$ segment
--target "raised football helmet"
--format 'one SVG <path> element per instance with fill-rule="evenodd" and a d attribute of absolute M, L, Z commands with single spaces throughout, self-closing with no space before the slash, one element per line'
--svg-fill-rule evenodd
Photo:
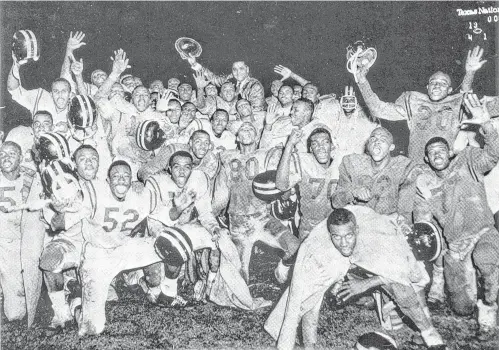
<path fill-rule="evenodd" d="M 97 113 L 94 101 L 88 95 L 76 95 L 71 101 L 67 117 L 70 130 L 74 138 L 80 141 L 92 137 L 95 133 L 97 129 L 95 126 L 97 118 Z"/>
<path fill-rule="evenodd" d="M 19 63 L 22 64 L 32 61 L 38 61 L 40 54 L 40 47 L 36 37 L 34 33 L 30 30 L 20 30 L 14 33 L 12 41 L 12 50 L 13 54 Z"/>
<path fill-rule="evenodd" d="M 137 128 L 136 135 L 136 142 L 139 147 L 144 150 L 148 151 L 152 151 L 160 147 L 165 141 L 165 135 L 158 122 L 152 120 L 148 120 L 139 124 Z"/>

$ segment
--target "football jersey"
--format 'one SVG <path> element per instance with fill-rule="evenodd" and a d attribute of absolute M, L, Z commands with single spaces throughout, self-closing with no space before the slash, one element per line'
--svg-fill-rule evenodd
<path fill-rule="evenodd" d="M 328 168 L 324 168 L 315 158 L 313 154 L 309 153 L 296 153 L 299 166 L 298 171 L 293 171 L 292 166 L 290 169 L 290 188 L 299 183 L 300 203 L 300 209 L 302 216 L 301 222 L 299 228 L 300 232 L 308 232 L 321 221 L 325 219 L 332 209 L 330 199 L 337 185 L 339 176 L 338 164 L 334 159 Z"/>
<path fill-rule="evenodd" d="M 268 170 L 276 170 L 283 150 L 279 148 L 274 148 L 270 150 L 264 150 L 260 149 L 248 154 L 243 154 L 239 151 L 228 151 L 221 154 L 222 169 L 216 180 L 215 195 L 216 196 L 221 188 L 228 192 L 228 203 L 229 201 L 228 213 L 238 215 L 249 215 L 267 211 L 267 203 L 259 199 L 253 194 L 252 183 L 255 176 Z M 298 166 L 295 156 L 293 157 L 291 167 L 296 173 Z M 214 203 L 218 200 L 215 197 Z"/>
<path fill-rule="evenodd" d="M 210 136 L 210 140 L 213 145 L 213 149 L 215 153 L 225 150 L 232 150 L 236 148 L 236 138 L 234 134 L 230 131 L 224 130 L 221 136 L 219 137 L 214 134 L 211 123 L 208 119 L 194 119 L 181 133 L 183 140 L 187 143 L 194 132 L 198 130 L 203 130 L 207 132 Z"/>
<path fill-rule="evenodd" d="M 156 208 L 157 200 L 156 194 L 149 189 L 134 182 L 123 200 L 119 200 L 114 197 L 108 183 L 103 181 L 99 183 L 94 183 L 97 194 L 94 212 L 92 221 L 98 224 L 106 234 L 118 237 L 123 237 L 129 235 L 131 231 L 138 223 L 144 219 Z M 138 190 L 133 189 L 136 185 L 140 186 Z"/>
<path fill-rule="evenodd" d="M 60 123 L 67 123 L 67 115 L 69 108 L 69 106 L 59 112 L 57 109 L 53 99 L 51 93 L 41 88 L 37 89 L 29 90 L 24 89 L 21 85 L 17 89 L 10 91 L 13 100 L 29 110 L 32 116 L 39 110 L 44 110 L 50 112 L 53 118 L 53 123 L 55 127 Z"/>
<path fill-rule="evenodd" d="M 159 204 L 154 212 L 151 216 L 167 225 L 173 225 L 176 223 L 184 224 L 192 221 L 198 219 L 203 226 L 211 233 L 217 225 L 216 220 L 212 213 L 211 203 L 210 180 L 204 172 L 194 169 L 191 173 L 189 178 L 183 188 L 178 187 L 172 179 L 170 175 L 164 174 L 158 174 L 149 177 L 146 184 L 146 188 L 149 188 L 155 194 Z M 179 196 L 181 192 L 188 192 L 192 191 L 196 195 L 193 204 L 183 211 L 181 216 L 176 220 L 171 220 L 169 215 L 170 209 L 174 207 L 174 198 Z"/>
<path fill-rule="evenodd" d="M 21 221 L 22 211 L 7 212 L 8 208 L 23 204 L 22 188 L 23 190 L 23 176 L 20 176 L 13 181 L 7 180 L 1 173 L 0 175 L 0 236 L 3 239 L 21 239 L 20 225 Z"/>

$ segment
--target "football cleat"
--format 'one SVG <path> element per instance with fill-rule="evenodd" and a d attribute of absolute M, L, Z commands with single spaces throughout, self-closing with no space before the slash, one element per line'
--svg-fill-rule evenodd
<path fill-rule="evenodd" d="M 174 296 L 176 297 L 171 297 L 164 294 L 165 293 L 160 293 L 156 301 L 156 304 L 162 307 L 169 308 L 184 308 L 189 306 L 189 302 L 179 295 Z"/>

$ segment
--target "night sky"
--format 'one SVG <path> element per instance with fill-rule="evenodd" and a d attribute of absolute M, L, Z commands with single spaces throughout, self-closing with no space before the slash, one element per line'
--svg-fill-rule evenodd
<path fill-rule="evenodd" d="M 88 81 L 91 70 L 100 68 L 110 72 L 112 51 L 122 47 L 130 56 L 131 73 L 140 77 L 147 86 L 153 79 L 162 79 L 165 83 L 171 76 L 194 84 L 192 72 L 187 63 L 181 59 L 174 47 L 175 40 L 182 36 L 195 38 L 204 48 L 199 61 L 217 73 L 229 73 L 233 60 L 244 60 L 250 66 L 251 74 L 262 82 L 268 91 L 271 80 L 281 77 L 272 71 L 276 63 L 286 66 L 300 75 L 318 84 L 321 92 L 341 94 L 345 85 L 353 81 L 346 69 L 346 47 L 358 39 L 369 39 L 378 51 L 378 58 L 367 77 L 382 100 L 393 101 L 405 90 L 424 91 L 429 76 L 436 70 L 443 70 L 451 75 L 457 87 L 464 74 L 464 59 L 471 42 L 466 39 L 468 18 L 458 17 L 456 9 L 472 9 L 478 6 L 499 6 L 491 2 L 45 2 L 0 2 L 2 23 L 1 40 L 1 78 L 4 85 L 0 92 L 0 105 L 7 106 L 1 113 L 0 126 L 5 130 L 29 120 L 27 111 L 11 100 L 5 85 L 11 64 L 10 47 L 11 37 L 17 29 L 33 30 L 41 44 L 41 56 L 40 61 L 21 67 L 22 85 L 29 89 L 41 86 L 49 90 L 51 81 L 58 77 L 70 31 L 80 30 L 86 33 L 86 45 L 75 52 L 77 59 L 82 57 L 85 65 L 84 78 Z M 487 35 L 487 41 L 475 34 L 473 40 L 480 40 L 486 47 L 486 57 L 490 60 L 475 79 L 475 91 L 480 94 L 496 95 L 495 68 L 497 61 L 494 42 L 496 32 L 493 21 L 488 24 L 486 15 L 478 16 L 479 25 Z M 394 129 L 398 140 L 407 137 L 399 122 Z"/>

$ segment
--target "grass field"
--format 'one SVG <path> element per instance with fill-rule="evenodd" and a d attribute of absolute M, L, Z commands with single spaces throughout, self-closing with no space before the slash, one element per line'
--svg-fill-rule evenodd
<path fill-rule="evenodd" d="M 274 347 L 274 341 L 262 328 L 271 308 L 266 308 L 250 312 L 221 307 L 210 303 L 187 310 L 164 309 L 149 304 L 141 293 L 124 290 L 117 290 L 121 293 L 119 302 L 107 302 L 106 311 L 108 321 L 104 333 L 97 337 L 78 338 L 76 323 L 57 335 L 47 335 L 45 328 L 52 316 L 48 299 L 45 294 L 41 301 L 35 325 L 29 330 L 3 322 L 1 330 L 1 349 L 55 349 L 59 350 L 80 349 L 225 349 L 268 349 Z M 349 349 L 361 333 L 376 330 L 381 331 L 375 312 L 353 305 L 347 305 L 339 310 L 327 300 L 322 306 L 318 338 L 318 349 Z M 448 307 L 433 312 L 433 322 L 442 335 L 447 341 L 449 349 L 462 350 L 499 350 L 498 339 L 480 344 L 474 337 L 477 325 L 475 318 L 456 317 Z M 273 275 L 273 270 L 279 258 L 272 252 L 263 247 L 260 254 L 254 254 L 250 270 L 251 291 L 254 296 L 261 296 L 276 302 L 280 296 L 284 287 L 277 285 Z M 397 340 L 400 349 L 424 349 L 424 346 L 416 345 L 410 341 L 415 332 L 407 327 L 389 334 Z M 191 287 L 183 291 L 188 295 L 193 292 Z"/>

